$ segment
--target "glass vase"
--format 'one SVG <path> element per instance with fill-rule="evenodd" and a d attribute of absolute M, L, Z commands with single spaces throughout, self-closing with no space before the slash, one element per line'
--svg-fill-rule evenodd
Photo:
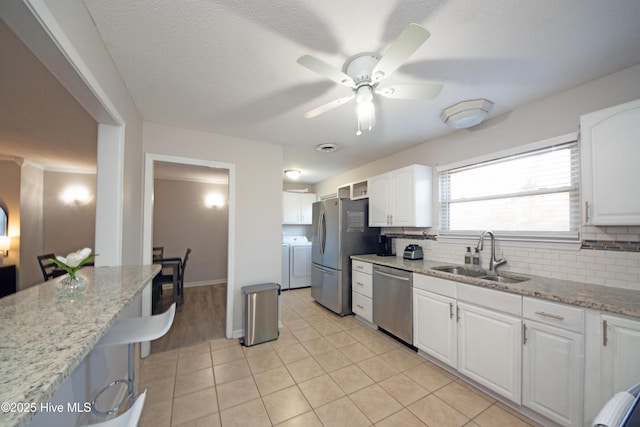
<path fill-rule="evenodd" d="M 82 277 L 75 274 L 68 274 L 59 281 L 56 285 L 56 289 L 59 295 L 65 297 L 74 297 L 79 295 L 83 293 L 87 286 L 87 281 Z"/>

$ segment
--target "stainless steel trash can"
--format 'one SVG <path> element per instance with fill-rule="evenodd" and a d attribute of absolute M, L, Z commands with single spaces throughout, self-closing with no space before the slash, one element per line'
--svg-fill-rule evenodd
<path fill-rule="evenodd" d="M 245 335 L 242 341 L 245 346 L 250 346 L 277 339 L 279 335 L 278 325 L 279 313 L 278 297 L 280 294 L 280 285 L 276 283 L 265 283 L 263 284 L 247 286 L 242 288 L 244 303 L 244 317 Z"/>

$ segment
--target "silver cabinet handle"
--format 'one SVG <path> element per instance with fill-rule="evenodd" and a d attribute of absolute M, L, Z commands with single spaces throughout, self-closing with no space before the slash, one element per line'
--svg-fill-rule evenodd
<path fill-rule="evenodd" d="M 458 305 L 456 308 L 456 321 L 459 322 L 460 320 L 460 309 Z"/>
<path fill-rule="evenodd" d="M 589 202 L 587 201 L 585 201 L 585 223 L 589 224 Z"/>
<path fill-rule="evenodd" d="M 542 316 L 551 318 L 559 320 L 564 320 L 564 317 L 562 316 L 544 312 L 542 311 L 536 311 L 535 314 Z"/>
<path fill-rule="evenodd" d="M 453 317 L 453 303 L 451 302 L 449 303 L 450 313 L 450 319 L 454 318 Z"/>
<path fill-rule="evenodd" d="M 357 303 L 357 307 L 363 310 L 364 310 L 364 307 L 362 305 L 358 304 Z"/>
<path fill-rule="evenodd" d="M 356 285 L 363 286 L 364 286 L 364 284 L 360 282 L 356 282 Z"/>
<path fill-rule="evenodd" d="M 608 338 L 607 333 L 608 325 L 606 320 L 604 320 L 603 323 L 603 346 L 607 346 L 608 342 Z"/>
<path fill-rule="evenodd" d="M 359 264 L 357 264 L 356 263 L 355 268 L 362 270 L 363 268 L 363 266 Z"/>
<path fill-rule="evenodd" d="M 523 337 L 523 345 L 526 345 L 527 341 L 527 335 L 526 337 L 527 329 L 526 325 L 524 322 L 523 325 L 522 331 Z"/>

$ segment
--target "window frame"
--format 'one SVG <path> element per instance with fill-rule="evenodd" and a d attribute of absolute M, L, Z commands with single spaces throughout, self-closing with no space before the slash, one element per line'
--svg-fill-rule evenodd
<path fill-rule="evenodd" d="M 580 160 L 580 143 L 577 132 L 572 132 L 567 134 L 484 155 L 477 157 L 443 165 L 437 165 L 436 170 L 436 182 L 438 194 L 437 203 L 439 235 L 439 240 L 445 242 L 455 242 L 463 240 L 467 241 L 477 239 L 483 230 L 442 230 L 442 210 L 440 193 L 441 189 L 440 182 L 442 172 L 462 168 L 493 161 L 508 157 L 516 156 L 569 143 L 576 143 L 577 183 L 578 212 L 580 208 L 581 175 Z M 580 247 L 580 240 L 581 220 L 579 211 L 575 218 L 577 229 L 572 231 L 495 231 L 495 235 L 505 242 L 524 243 L 529 243 L 544 247 L 550 244 L 556 247 L 563 244 L 570 248 Z"/>

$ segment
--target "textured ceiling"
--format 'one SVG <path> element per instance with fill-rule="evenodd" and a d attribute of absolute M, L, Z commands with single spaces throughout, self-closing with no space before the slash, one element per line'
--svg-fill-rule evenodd
<path fill-rule="evenodd" d="M 442 109 L 465 99 L 486 98 L 496 103 L 489 118 L 512 111 L 522 105 L 622 69 L 640 63 L 640 1 L 636 0 L 473 0 L 352 0 L 348 1 L 276 0 L 83 0 L 145 121 L 149 121 L 284 145 L 284 169 L 297 168 L 303 170 L 302 182 L 312 183 L 452 131 L 439 120 Z M 357 137 L 354 101 L 312 119 L 302 117 L 307 111 L 350 93 L 348 89 L 325 79 L 295 63 L 300 56 L 310 54 L 340 69 L 347 58 L 362 52 L 382 53 L 411 21 L 423 25 L 432 35 L 399 69 L 379 86 L 403 83 L 435 82 L 445 85 L 442 92 L 435 100 L 401 100 L 376 98 L 377 126 Z M 318 153 L 314 146 L 326 143 L 338 143 L 342 148 L 334 153 Z"/>
<path fill-rule="evenodd" d="M 443 108 L 465 99 L 486 98 L 495 103 L 493 117 L 531 101 L 636 64 L 640 62 L 640 2 L 636 0 L 538 0 L 534 1 L 494 0 L 360 0 L 292 1 L 256 0 L 251 1 L 85 0 L 100 32 L 145 120 L 284 145 L 284 167 L 302 169 L 304 182 L 315 182 L 450 131 L 438 118 Z M 295 63 L 299 57 L 308 53 L 340 69 L 347 58 L 362 52 L 383 52 L 410 22 L 421 23 L 432 35 L 396 73 L 380 84 L 431 82 L 444 84 L 444 90 L 436 100 L 400 100 L 377 98 L 377 126 L 357 137 L 354 103 L 350 103 L 312 119 L 302 117 L 306 111 L 349 94 L 349 90 L 315 74 Z M 342 150 L 329 154 L 318 153 L 314 146 L 324 143 L 338 143 Z"/>

